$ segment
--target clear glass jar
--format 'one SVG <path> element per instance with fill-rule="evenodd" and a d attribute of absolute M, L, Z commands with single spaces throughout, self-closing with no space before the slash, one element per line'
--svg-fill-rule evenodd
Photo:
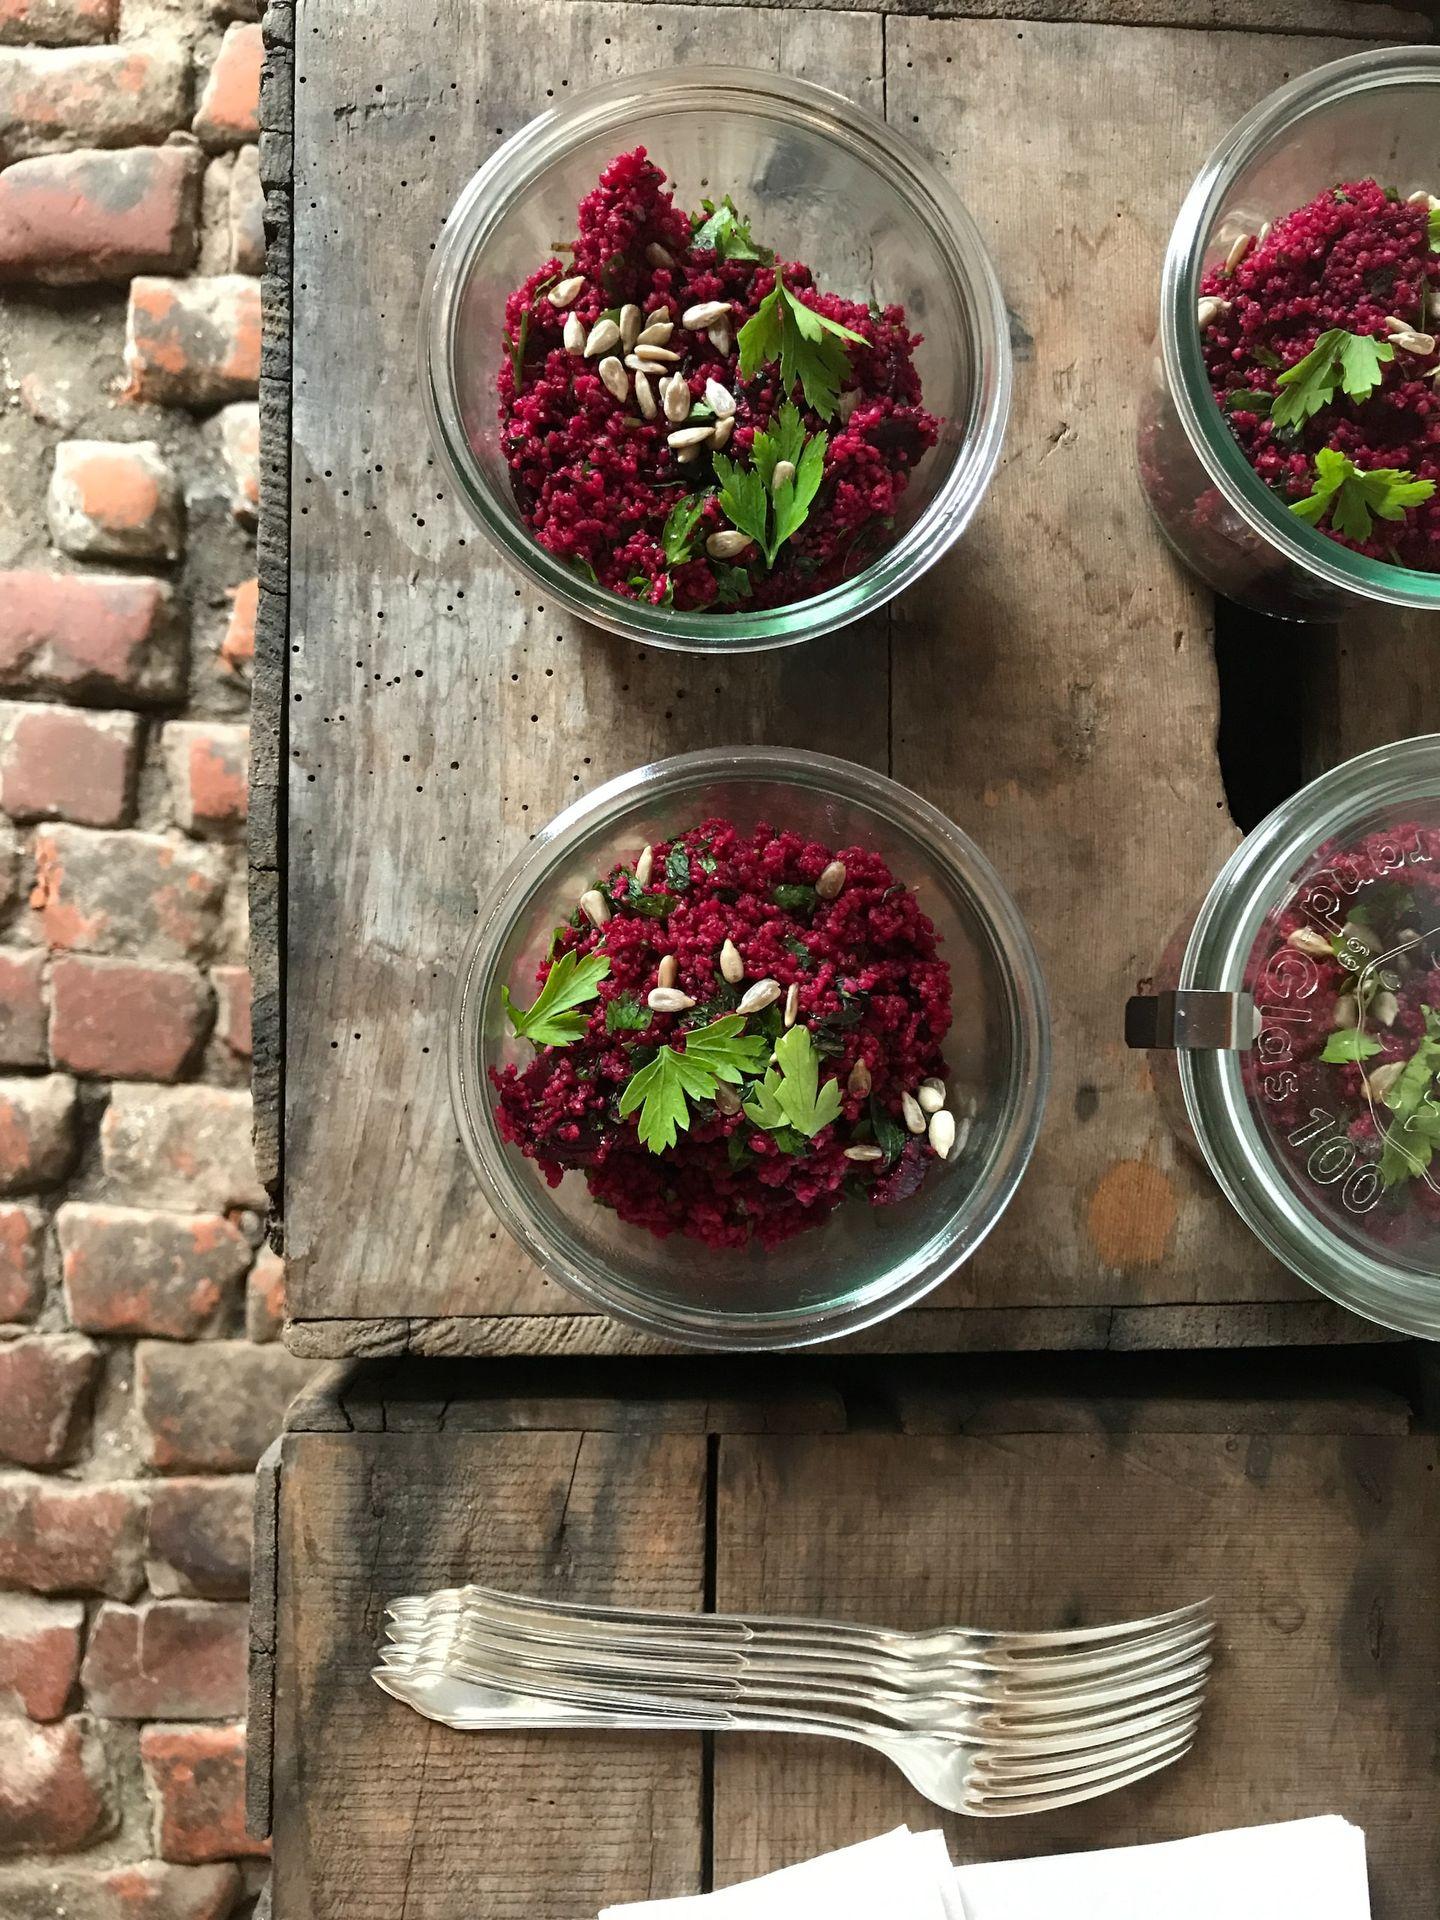
<path fill-rule="evenodd" d="M 1384 1327 L 1440 1339 L 1440 736 L 1432 734 L 1369 752 L 1324 775 L 1283 805 L 1246 839 L 1216 880 L 1191 930 L 1168 1006 L 1192 1031 L 1170 1036 L 1186 1112 L 1197 1143 L 1230 1200 L 1267 1248 L 1323 1293 Z"/>
<path fill-rule="evenodd" d="M 606 1312 L 674 1342 L 720 1348 L 801 1346 L 871 1325 L 920 1299 L 966 1261 L 1001 1216 L 1031 1156 L 1048 1086 L 1050 1020 L 1038 960 L 1019 913 L 983 854 L 965 834 L 916 794 L 861 766 L 820 755 L 779 749 L 733 748 L 686 754 L 620 776 L 558 815 L 502 877 L 483 906 L 459 971 L 452 1011 L 449 1074 L 460 1135 L 476 1176 L 504 1226 L 554 1279 Z M 661 1241 L 594 1202 L 577 1171 L 551 1190 L 536 1164 L 499 1136 L 490 1070 L 532 1058 L 502 1013 L 501 985 L 526 1001 L 555 924 L 569 917 L 581 892 L 619 860 L 715 814 L 748 829 L 761 820 L 842 846 L 858 844 L 882 853 L 899 881 L 918 889 L 951 968 L 956 1017 L 944 1046 L 953 1086 L 965 1085 L 977 1108 L 964 1154 L 931 1169 L 918 1193 L 890 1207 L 847 1199 L 819 1225 L 773 1248 L 715 1251 L 677 1234 Z"/>
<path fill-rule="evenodd" d="M 1413 45 L 1350 56 L 1300 76 L 1269 96 L 1240 121 L 1210 155 L 1186 197 L 1168 247 L 1162 275 L 1159 337 L 1139 415 L 1138 452 L 1141 480 L 1158 523 L 1179 558 L 1221 594 L 1254 610 L 1298 621 L 1334 620 L 1359 598 L 1407 608 L 1440 610 L 1440 575 L 1394 566 L 1353 552 L 1300 520 L 1254 473 L 1209 390 L 1197 321 L 1198 291 L 1204 272 L 1242 236 L 1306 203 L 1333 182 L 1373 177 L 1407 195 L 1414 190 L 1440 192 L 1440 47 Z"/>
<path fill-rule="evenodd" d="M 755 650 L 794 643 L 853 623 L 919 578 L 965 532 L 997 464 L 1010 400 L 1012 363 L 1004 298 L 972 219 L 936 168 L 881 121 L 829 91 L 795 78 L 719 66 L 646 73 L 587 91 L 537 117 L 498 148 L 465 189 L 448 216 L 427 280 L 421 315 L 422 393 L 437 455 L 464 506 L 504 556 L 575 615 L 648 645 L 697 652 Z M 537 543 L 517 512 L 500 444 L 495 393 L 505 297 L 552 251 L 552 238 L 573 231 L 577 205 L 615 154 L 642 144 L 671 177 L 682 204 L 698 205 L 701 195 L 728 192 L 751 217 L 755 231 L 787 257 L 806 261 L 826 289 L 905 307 L 912 330 L 924 338 L 915 355 L 927 408 L 942 421 L 941 438 L 911 476 L 888 547 L 857 576 L 809 600 L 763 612 L 683 612 L 629 602 L 591 583 Z"/>

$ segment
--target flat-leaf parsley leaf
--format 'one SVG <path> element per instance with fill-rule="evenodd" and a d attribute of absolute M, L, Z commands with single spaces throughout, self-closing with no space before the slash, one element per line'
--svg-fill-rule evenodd
<path fill-rule="evenodd" d="M 1338 389 L 1350 398 L 1367 399 L 1381 381 L 1381 365 L 1394 360 L 1395 350 L 1391 342 L 1333 327 L 1320 335 L 1310 353 L 1277 377 L 1277 392 L 1270 414 L 1275 426 L 1299 427 L 1333 400 Z"/>
<path fill-rule="evenodd" d="M 662 540 L 666 562 L 672 566 L 684 563 L 692 557 L 696 528 L 711 495 L 703 493 L 684 495 L 676 501 L 666 518 L 662 532 Z"/>
<path fill-rule="evenodd" d="M 747 218 L 741 215 L 727 193 L 718 203 L 705 198 L 701 204 L 708 217 L 695 223 L 690 243 L 693 250 L 713 250 L 722 259 L 752 260 L 765 265 L 773 264 L 774 252 L 754 241 Z"/>
<path fill-rule="evenodd" d="M 585 1033 L 589 1016 L 573 1010 L 599 997 L 598 983 L 610 973 L 610 959 L 600 952 L 582 958 L 572 951 L 562 955 L 553 963 L 536 1001 L 527 1009 L 516 1007 L 506 986 L 501 987 L 502 1002 L 516 1033 L 538 1045 L 568 1045 Z"/>
<path fill-rule="evenodd" d="M 1370 537 L 1374 516 L 1389 521 L 1401 521 L 1408 509 L 1430 498 L 1435 490 L 1433 480 L 1416 480 L 1409 471 L 1387 468 L 1364 470 L 1333 448 L 1320 448 L 1315 457 L 1315 490 L 1304 499 L 1291 503 L 1291 511 L 1312 525 L 1319 525 L 1328 512 L 1332 529 L 1349 538 L 1362 542 Z"/>
<path fill-rule="evenodd" d="M 728 519 L 762 548 L 768 565 L 773 565 L 780 546 L 803 526 L 822 479 L 828 436 L 822 431 L 807 439 L 799 409 L 789 400 L 778 409 L 770 429 L 755 432 L 752 448 L 753 466 L 748 470 L 723 455 L 711 456 L 720 487 L 717 499 Z M 793 477 L 774 482 L 775 470 L 782 460 L 794 468 Z"/>
<path fill-rule="evenodd" d="M 1357 1028 L 1335 1030 L 1328 1036 L 1325 1047 L 1320 1057 L 1323 1062 L 1331 1064 L 1343 1064 L 1358 1063 L 1382 1051 L 1382 1044 L 1372 1036 L 1364 1033 Z"/>
<path fill-rule="evenodd" d="M 622 1117 L 640 1108 L 639 1138 L 649 1151 L 658 1154 L 675 1145 L 679 1130 L 690 1128 L 688 1100 L 711 1099 L 720 1081 L 739 1085 L 745 1072 L 757 1073 L 769 1047 L 763 1036 L 743 1034 L 745 1020 L 737 1014 L 729 1014 L 686 1034 L 684 1052 L 664 1045 L 650 1062 L 627 1082 L 617 1106 Z"/>
<path fill-rule="evenodd" d="M 809 1139 L 839 1116 L 842 1100 L 838 1078 L 819 1085 L 820 1058 L 808 1029 L 797 1024 L 784 1032 L 775 1045 L 776 1067 L 772 1067 L 746 1104 L 746 1112 L 758 1126 L 771 1130 L 788 1125 Z"/>
<path fill-rule="evenodd" d="M 811 309 L 777 278 L 775 286 L 737 336 L 741 379 L 751 379 L 762 366 L 779 358 L 782 388 L 788 397 L 798 378 L 807 404 L 824 418 L 832 418 L 838 407 L 840 388 L 851 372 L 845 341 L 868 345 L 865 336 Z"/>

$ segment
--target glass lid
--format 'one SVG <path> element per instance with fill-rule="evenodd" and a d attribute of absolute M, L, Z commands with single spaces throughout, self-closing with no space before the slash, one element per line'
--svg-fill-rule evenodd
<path fill-rule="evenodd" d="M 1247 839 L 1213 886 L 1184 954 L 1180 989 L 1249 995 L 1234 1046 L 1180 1054 L 1181 1080 L 1195 1133 L 1228 1195 L 1265 1244 L 1322 1291 L 1389 1327 L 1440 1338 L 1440 741 L 1438 734 L 1376 750 L 1328 773 L 1283 806 Z"/>

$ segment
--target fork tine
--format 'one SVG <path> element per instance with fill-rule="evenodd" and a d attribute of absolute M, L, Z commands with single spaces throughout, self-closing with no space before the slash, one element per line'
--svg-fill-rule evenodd
<path fill-rule="evenodd" d="M 1183 1758 L 1194 1744 L 1192 1739 L 1174 1751 L 1119 1774 L 1078 1786 L 1072 1784 L 1064 1790 L 1025 1797 L 991 1798 L 982 1794 L 973 1798 L 967 1793 L 962 1811 L 971 1817 L 994 1818 L 1053 1812 L 1092 1798 L 1118 1791 L 1139 1782 Z"/>
<path fill-rule="evenodd" d="M 1188 1724 L 1111 1745 L 1091 1753 L 1058 1753 L 1053 1756 L 993 1754 L 987 1749 L 977 1760 L 972 1775 L 979 1778 L 985 1791 L 1001 1794 L 1050 1787 L 1068 1780 L 1075 1784 L 1086 1779 L 1096 1779 L 1150 1759 L 1192 1739 L 1202 1711 L 1198 1706 L 1190 1714 Z"/>

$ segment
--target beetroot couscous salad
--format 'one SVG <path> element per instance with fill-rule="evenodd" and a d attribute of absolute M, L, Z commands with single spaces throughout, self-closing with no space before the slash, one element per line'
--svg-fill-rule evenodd
<path fill-rule="evenodd" d="M 1356 552 L 1408 568 L 1440 572 L 1440 362 L 1435 331 L 1440 321 L 1440 200 L 1420 191 L 1405 199 L 1368 178 L 1336 186 L 1252 236 L 1242 236 L 1202 280 L 1198 319 L 1211 388 L 1251 466 L 1300 518 Z"/>
<path fill-rule="evenodd" d="M 662 1238 L 678 1231 L 716 1249 L 775 1244 L 821 1222 L 847 1196 L 882 1207 L 914 1195 L 932 1164 L 964 1151 L 974 1105 L 948 1093 L 941 1046 L 950 1025 L 950 972 L 931 921 L 877 853 L 829 847 L 761 824 L 747 835 L 718 817 L 644 850 L 586 891 L 537 972 L 538 996 L 523 1010 L 501 989 L 512 1026 L 537 1051 L 529 1065 L 492 1070 L 500 1133 L 538 1163 L 552 1188 L 569 1168 L 582 1170 L 594 1200 Z"/>
<path fill-rule="evenodd" d="M 613 159 L 579 207 L 577 239 L 542 263 L 507 299 L 498 387 L 502 446 L 520 513 L 540 544 L 618 596 L 682 610 L 768 609 L 817 595 L 863 569 L 884 545 L 911 471 L 938 436 L 938 422 L 924 408 L 903 307 L 872 307 L 818 289 L 808 266 L 776 258 L 726 196 L 691 214 L 676 206 L 662 173 L 640 148 Z"/>
<path fill-rule="evenodd" d="M 1339 1208 L 1370 1237 L 1397 1250 L 1429 1244 L 1440 1224 L 1440 827 L 1411 821 L 1322 852 L 1323 865 L 1275 919 L 1250 971 L 1261 1022 L 1258 1049 L 1246 1059 L 1247 1084 L 1268 1129 L 1297 1175 L 1325 1206 Z"/>

